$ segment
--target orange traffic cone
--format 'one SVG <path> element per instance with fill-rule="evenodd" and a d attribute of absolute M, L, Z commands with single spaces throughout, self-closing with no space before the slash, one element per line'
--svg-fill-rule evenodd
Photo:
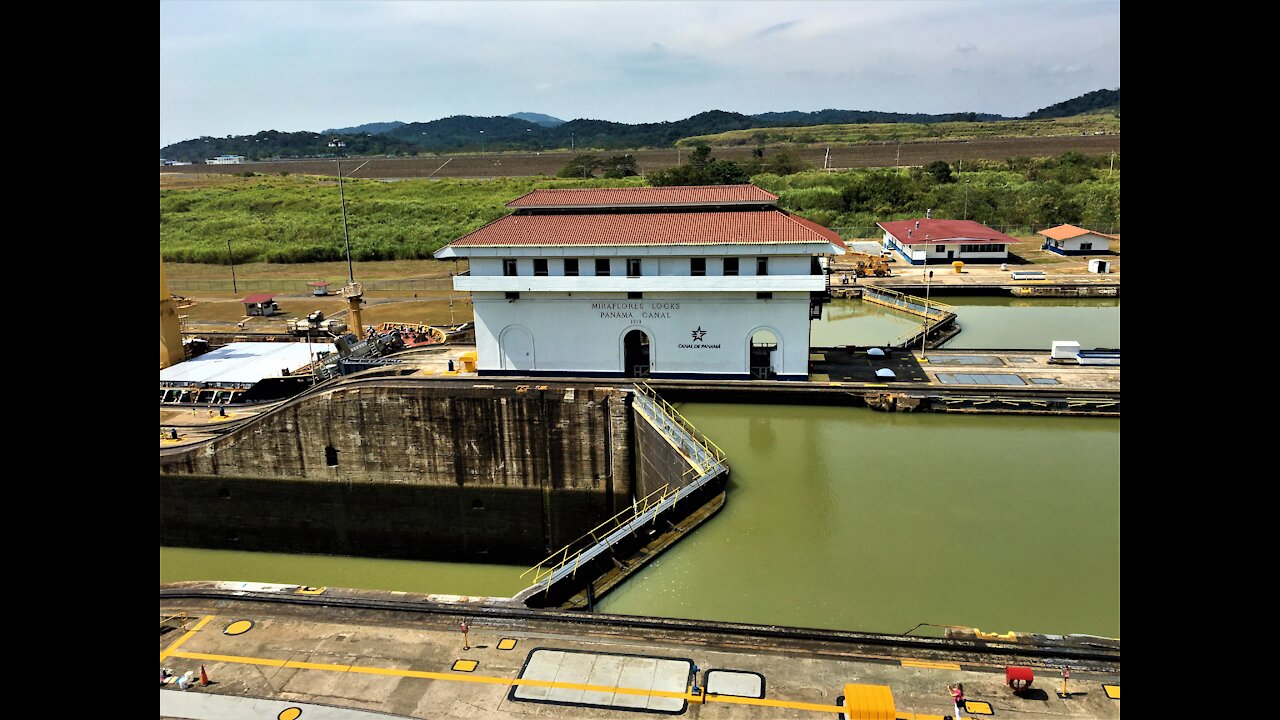
<path fill-rule="evenodd" d="M 201 686 L 208 686 L 210 682 L 206 671 L 204 666 L 202 664 L 200 670 L 200 674 L 199 678 Z"/>

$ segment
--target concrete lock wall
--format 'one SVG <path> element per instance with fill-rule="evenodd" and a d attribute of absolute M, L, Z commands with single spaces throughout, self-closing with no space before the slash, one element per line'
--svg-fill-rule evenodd
<path fill-rule="evenodd" d="M 624 371 L 624 336 L 632 330 L 641 330 L 649 336 L 651 370 L 653 377 L 722 378 L 750 378 L 750 337 L 758 331 L 767 330 L 778 340 L 771 363 L 778 376 L 807 379 L 809 342 L 809 294 L 776 292 L 770 300 L 757 300 L 754 294 L 708 293 L 693 297 L 645 293 L 644 298 L 545 293 L 512 301 L 492 293 L 474 293 L 477 341 L 481 372 L 516 374 L 521 370 L 533 370 L 540 374 L 622 376 Z"/>
<path fill-rule="evenodd" d="M 633 407 L 632 414 L 634 423 L 637 452 L 636 461 L 636 497 L 642 498 L 666 485 L 670 489 L 683 487 L 696 478 L 689 471 L 691 466 L 681 453 L 637 411 Z"/>
<path fill-rule="evenodd" d="M 388 382 L 355 385 L 291 403 L 227 437 L 161 458 L 161 544 L 428 559 L 531 563 L 575 539 L 631 502 L 631 425 L 624 393 L 608 388 L 578 389 L 571 399 L 562 391 L 516 393 L 515 389 L 403 386 Z"/>

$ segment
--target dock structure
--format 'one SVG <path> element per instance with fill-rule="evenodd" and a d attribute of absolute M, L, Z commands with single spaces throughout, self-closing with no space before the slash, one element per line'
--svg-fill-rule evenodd
<path fill-rule="evenodd" d="M 1018 643 L 1014 634 L 943 638 L 519 608 L 502 598 L 476 598 L 249 583 L 204 582 L 160 586 L 161 617 L 186 613 L 190 621 L 160 634 L 160 665 L 177 676 L 206 672 L 210 685 L 193 684 L 184 692 L 169 682 L 160 689 L 161 715 L 185 717 L 317 717 L 362 718 L 374 710 L 381 717 L 460 718 L 605 718 L 671 714 L 724 719 L 860 717 L 937 720 L 956 714 L 946 686 L 959 682 L 965 686 L 965 716 L 1046 720 L 1120 717 L 1120 641 L 1101 638 L 1051 646 Z M 1035 677 L 1030 688 L 1016 695 L 1006 683 L 1010 668 Z M 1071 668 L 1066 697 L 1059 696 L 1063 668 Z M 469 630 L 465 643 L 459 628 L 465 621 Z"/>
<path fill-rule="evenodd" d="M 553 605 L 569 608 L 590 607 L 599 598 L 716 511 L 723 504 L 724 486 L 729 470 L 724 452 L 655 392 L 651 386 L 643 383 L 634 386 L 632 408 L 636 418 L 657 434 L 662 442 L 642 445 L 639 487 L 650 487 L 664 480 L 661 485 L 633 501 L 632 505 L 526 571 L 521 577 L 530 577 L 531 585 L 513 598 L 534 607 Z M 663 531 L 655 543 L 647 541 L 652 529 L 661 526 Z M 572 590 L 556 592 L 558 584 L 572 583 Z M 696 522 L 675 524 L 692 517 Z M 647 477 L 654 474 L 660 475 L 656 480 Z"/>

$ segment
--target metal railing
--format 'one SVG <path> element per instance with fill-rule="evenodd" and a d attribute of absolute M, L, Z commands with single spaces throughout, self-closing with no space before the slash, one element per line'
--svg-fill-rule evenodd
<path fill-rule="evenodd" d="M 597 557 L 626 537 L 634 534 L 647 523 L 652 522 L 665 510 L 675 507 L 681 497 L 686 497 L 726 471 L 725 456 L 722 450 L 698 431 L 674 407 L 658 396 L 646 383 L 635 385 L 634 407 L 661 433 L 677 447 L 690 465 L 681 480 L 693 479 L 673 489 L 668 483 L 633 503 L 630 508 L 625 509 L 523 573 L 520 578 L 533 574 L 531 586 L 520 594 L 549 590 L 553 584 L 563 579 L 575 577 L 579 568 Z"/>
<path fill-rule="evenodd" d="M 900 310 L 919 317 L 926 317 L 937 320 L 944 319 L 955 312 L 954 306 L 903 293 L 892 289 L 869 285 L 863 285 L 863 300 Z"/>

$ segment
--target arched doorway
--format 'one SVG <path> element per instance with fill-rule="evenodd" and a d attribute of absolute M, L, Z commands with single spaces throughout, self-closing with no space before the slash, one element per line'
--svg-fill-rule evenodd
<path fill-rule="evenodd" d="M 651 354 L 649 337 L 644 331 L 636 329 L 627 332 L 623 339 L 624 353 L 624 360 L 623 369 L 625 377 L 649 377 L 651 369 Z"/>
<path fill-rule="evenodd" d="M 749 340 L 749 372 L 753 379 L 774 379 L 777 375 L 773 360 L 779 345 L 778 338 L 775 333 L 767 329 L 759 329 L 753 332 Z"/>
<path fill-rule="evenodd" d="M 502 369 L 507 370 L 530 370 L 535 368 L 534 344 L 531 333 L 525 327 L 512 325 L 504 329 L 499 340 Z"/>

